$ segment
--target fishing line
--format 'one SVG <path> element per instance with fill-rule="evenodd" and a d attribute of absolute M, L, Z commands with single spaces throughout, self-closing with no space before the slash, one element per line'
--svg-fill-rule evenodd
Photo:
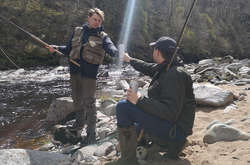
<path fill-rule="evenodd" d="M 8 56 L 2 48 L 0 45 L 0 49 L 2 53 L 3 54 L 4 54 L 7 59 L 18 69 L 20 69 L 20 67 L 16 64 L 15 64 L 13 60 L 11 60 L 9 56 Z"/>

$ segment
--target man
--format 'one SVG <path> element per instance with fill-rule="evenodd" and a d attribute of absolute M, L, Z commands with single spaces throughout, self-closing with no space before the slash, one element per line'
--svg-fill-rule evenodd
<path fill-rule="evenodd" d="M 153 78 L 148 89 L 148 96 L 143 96 L 129 88 L 127 94 L 127 100 L 121 101 L 117 104 L 117 122 L 121 152 L 121 157 L 116 164 L 138 164 L 136 157 L 136 148 L 137 144 L 136 127 L 143 130 L 161 141 L 167 142 L 166 146 L 167 148 L 167 156 L 171 159 L 177 159 L 180 152 L 183 148 L 186 141 L 186 137 L 192 134 L 192 131 L 195 114 L 195 108 L 196 104 L 194 96 L 191 77 L 184 71 L 182 66 L 177 62 L 176 57 L 168 69 L 168 63 L 169 65 L 176 46 L 176 41 L 169 37 L 162 37 L 149 45 L 154 49 L 153 54 L 153 58 L 156 63 L 147 63 L 131 57 L 125 53 L 124 60 L 129 63 L 137 70 Z"/>
<path fill-rule="evenodd" d="M 70 62 L 70 76 L 72 92 L 72 96 L 74 104 L 74 109 L 76 113 L 76 121 L 73 126 L 73 129 L 80 130 L 87 124 L 87 136 L 82 144 L 90 144 L 95 143 L 96 139 L 96 109 L 95 104 L 96 82 L 96 78 L 99 66 L 103 61 L 105 53 L 115 56 L 118 54 L 118 51 L 111 40 L 104 31 L 102 24 L 104 20 L 104 12 L 97 8 L 89 9 L 88 16 L 88 22 L 81 27 L 76 27 L 73 33 L 71 38 L 66 46 L 59 46 L 51 45 L 49 48 L 50 52 L 54 52 L 56 48 L 57 49 L 65 54 L 69 56 L 69 58 L 79 63 L 80 67 Z"/>

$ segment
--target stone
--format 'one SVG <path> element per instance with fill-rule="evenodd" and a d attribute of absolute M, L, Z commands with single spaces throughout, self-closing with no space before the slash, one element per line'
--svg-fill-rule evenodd
<path fill-rule="evenodd" d="M 115 146 L 110 142 L 104 142 L 104 143 L 97 147 L 96 152 L 95 150 L 94 155 L 99 157 L 106 156 L 110 153 L 115 149 Z"/>
<path fill-rule="evenodd" d="M 228 113 L 235 110 L 238 110 L 238 106 L 234 104 L 231 104 L 224 109 L 224 113 Z"/>
<path fill-rule="evenodd" d="M 229 141 L 242 140 L 246 140 L 250 139 L 250 135 L 246 133 L 228 125 L 224 124 L 222 124 L 218 123 L 211 126 L 207 131 L 204 137 L 203 138 L 204 143 L 211 144 L 220 141 Z"/>
<path fill-rule="evenodd" d="M 83 163 L 88 162 L 96 162 L 98 160 L 96 156 L 94 156 L 94 154 L 98 147 L 95 143 L 94 145 L 89 145 L 78 150 L 72 155 L 72 158 L 74 162 L 79 162 Z"/>
<path fill-rule="evenodd" d="M 16 149 L 2 149 L 4 150 L 0 150 L 0 158 L 1 162 L 0 164 L 5 165 L 71 165 L 72 163 L 72 159 L 68 156 L 61 154 L 50 152 L 38 151 L 34 150 Z"/>
<path fill-rule="evenodd" d="M 196 83 L 195 82 L 193 86 L 194 88 L 194 93 L 196 101 L 198 105 L 211 106 L 217 107 L 222 106 L 224 106 L 233 101 L 233 96 L 234 96 L 232 92 L 228 90 L 224 90 L 211 84 L 205 84 L 201 85 Z"/>
<path fill-rule="evenodd" d="M 62 97 L 57 99 L 53 101 L 52 102 L 48 110 L 47 117 L 46 116 L 46 121 L 49 122 L 56 124 L 60 122 L 62 120 L 69 114 L 72 112 L 73 112 L 73 101 L 71 97 Z"/>
<path fill-rule="evenodd" d="M 108 116 L 112 116 L 116 115 L 116 104 L 112 104 L 110 105 L 105 108 L 104 107 L 103 113 Z"/>

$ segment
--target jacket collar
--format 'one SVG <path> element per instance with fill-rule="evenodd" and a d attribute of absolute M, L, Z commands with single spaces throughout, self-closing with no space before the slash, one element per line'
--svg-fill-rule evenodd
<path fill-rule="evenodd" d="M 84 31 L 85 30 L 86 30 L 92 33 L 96 33 L 99 32 L 104 31 L 104 26 L 103 25 L 100 27 L 93 29 L 95 28 L 89 28 L 88 24 L 89 26 L 89 23 L 86 23 L 82 25 Z"/>

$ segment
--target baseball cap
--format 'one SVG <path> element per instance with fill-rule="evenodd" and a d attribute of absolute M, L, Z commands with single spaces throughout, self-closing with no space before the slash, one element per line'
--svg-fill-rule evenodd
<path fill-rule="evenodd" d="M 177 45 L 175 40 L 169 37 L 165 36 L 161 37 L 156 41 L 149 44 L 150 47 L 156 48 L 160 50 L 162 52 L 173 52 L 176 46 Z"/>

